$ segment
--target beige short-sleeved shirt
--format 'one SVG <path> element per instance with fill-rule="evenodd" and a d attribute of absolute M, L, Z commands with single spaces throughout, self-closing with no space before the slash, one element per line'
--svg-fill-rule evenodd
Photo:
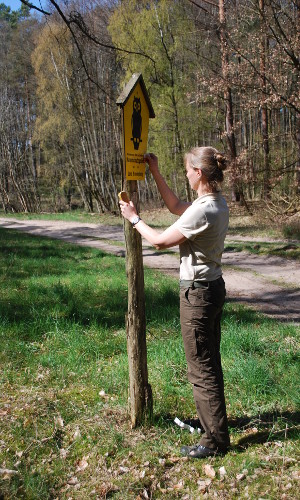
<path fill-rule="evenodd" d="M 185 280 L 212 281 L 219 278 L 222 274 L 221 265 L 221 259 L 224 248 L 224 242 L 228 227 L 229 217 L 229 212 L 227 204 L 220 192 L 201 196 L 196 200 L 192 204 L 173 225 L 188 239 L 180 245 L 180 279 Z"/>

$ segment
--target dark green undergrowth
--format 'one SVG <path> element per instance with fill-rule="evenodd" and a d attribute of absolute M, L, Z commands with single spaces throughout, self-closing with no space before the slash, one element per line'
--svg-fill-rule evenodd
<path fill-rule="evenodd" d="M 232 449 L 226 456 L 191 463 L 179 455 L 180 445 L 194 443 L 197 438 L 175 426 L 173 420 L 177 416 L 181 419 L 196 418 L 191 388 L 186 379 L 186 367 L 179 322 L 178 284 L 176 279 L 145 269 L 148 362 L 149 376 L 154 398 L 154 424 L 131 430 L 128 408 L 128 369 L 126 345 L 125 318 L 127 306 L 127 284 L 124 260 L 92 249 L 77 247 L 57 241 L 29 236 L 1 228 L 0 233 L 0 332 L 1 340 L 0 363 L 1 402 L 0 413 L 0 498 L 59 499 L 117 498 L 197 498 L 219 496 L 223 498 L 278 498 L 284 493 L 286 498 L 296 498 L 299 415 L 299 361 L 298 357 L 299 328 L 273 321 L 233 302 L 227 303 L 224 313 L 222 351 Z M 206 465 L 212 465 L 216 477 L 210 477 Z"/>
<path fill-rule="evenodd" d="M 283 233 L 286 238 L 295 239 L 296 239 L 300 240 L 300 221 L 298 217 L 298 220 L 292 221 L 289 222 L 284 225 L 283 229 Z"/>
<path fill-rule="evenodd" d="M 225 244 L 225 251 L 228 252 L 232 251 L 237 252 L 243 251 L 251 253 L 258 255 L 272 255 L 296 260 L 300 260 L 300 244 L 295 243 L 271 242 L 233 242 Z"/>

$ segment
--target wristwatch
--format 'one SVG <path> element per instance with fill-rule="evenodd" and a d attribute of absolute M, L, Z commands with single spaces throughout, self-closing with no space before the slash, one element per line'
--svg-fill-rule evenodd
<path fill-rule="evenodd" d="M 141 219 L 137 214 L 132 221 L 131 223 L 133 228 Z"/>

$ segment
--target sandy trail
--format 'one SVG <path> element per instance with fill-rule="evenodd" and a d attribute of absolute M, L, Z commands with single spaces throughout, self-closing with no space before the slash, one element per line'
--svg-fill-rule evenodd
<path fill-rule="evenodd" d="M 223 269 L 227 292 L 227 300 L 243 303 L 254 307 L 267 315 L 282 321 L 300 324 L 300 263 L 275 256 L 260 256 L 242 252 L 224 252 L 223 256 Z M 20 220 L 9 218 L 0 218 L 0 227 L 18 230 L 35 235 L 51 237 L 75 244 L 96 248 L 120 256 L 125 256 L 124 236 L 122 226 L 110 226 L 98 224 L 74 222 L 38 220 Z M 145 265 L 177 277 L 179 276 L 179 265 L 178 248 L 174 248 L 172 252 L 158 252 L 143 241 L 143 256 Z M 241 241 L 241 237 L 229 237 L 230 241 Z"/>

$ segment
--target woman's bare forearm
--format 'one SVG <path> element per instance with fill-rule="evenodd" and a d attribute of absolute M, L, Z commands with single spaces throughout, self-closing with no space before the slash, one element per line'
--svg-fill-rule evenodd
<path fill-rule="evenodd" d="M 177 229 L 170 227 L 168 229 L 161 233 L 147 225 L 142 219 L 135 226 L 135 230 L 137 230 L 141 235 L 145 239 L 158 250 L 162 250 L 168 248 L 181 244 L 186 239 Z"/>

